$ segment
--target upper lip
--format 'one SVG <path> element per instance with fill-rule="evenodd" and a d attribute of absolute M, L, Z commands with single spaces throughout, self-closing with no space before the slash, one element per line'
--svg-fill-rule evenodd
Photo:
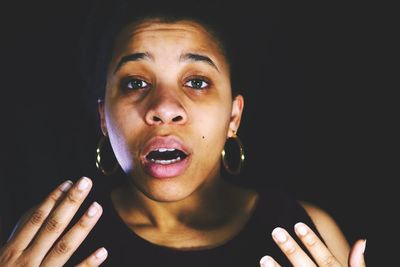
<path fill-rule="evenodd" d="M 152 151 L 154 151 L 162 148 L 173 149 L 177 149 L 181 151 L 187 155 L 190 155 L 191 153 L 190 149 L 184 144 L 182 140 L 175 136 L 156 136 L 152 138 L 145 144 L 145 145 L 141 156 L 142 160 L 146 160 L 146 156 Z"/>

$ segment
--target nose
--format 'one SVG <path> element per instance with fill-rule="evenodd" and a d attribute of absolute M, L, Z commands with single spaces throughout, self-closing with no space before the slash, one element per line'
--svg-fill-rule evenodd
<path fill-rule="evenodd" d="M 169 90 L 166 88 L 162 89 L 156 88 L 152 96 L 149 100 L 150 104 L 148 109 L 145 115 L 145 120 L 148 125 L 173 124 L 186 124 L 188 117 L 186 111 L 182 105 L 181 101 L 177 92 L 173 92 L 173 90 Z"/>

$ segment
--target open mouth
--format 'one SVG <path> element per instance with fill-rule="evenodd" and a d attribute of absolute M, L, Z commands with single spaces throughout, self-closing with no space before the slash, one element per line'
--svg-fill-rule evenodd
<path fill-rule="evenodd" d="M 186 146 L 182 140 L 175 136 L 155 136 L 146 143 L 142 151 L 142 158 L 144 171 L 152 177 L 161 179 L 177 177 L 183 174 L 190 165 L 192 153 L 190 147 Z"/>
<path fill-rule="evenodd" d="M 150 151 L 146 156 L 145 158 L 149 161 L 159 164 L 168 165 L 166 164 L 171 164 L 184 160 L 188 155 L 184 152 L 178 149 L 174 148 L 158 148 L 158 149 Z"/>

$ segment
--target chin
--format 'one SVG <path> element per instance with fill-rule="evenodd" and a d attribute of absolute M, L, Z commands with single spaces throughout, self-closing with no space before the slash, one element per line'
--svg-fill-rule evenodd
<path fill-rule="evenodd" d="M 153 178 L 145 184 L 135 181 L 134 182 L 138 190 L 144 194 L 148 198 L 158 202 L 176 202 L 184 199 L 191 195 L 195 190 L 194 185 L 184 184 L 181 179 L 177 179 L 177 177 L 172 177 L 174 178 L 160 180 Z"/>
<path fill-rule="evenodd" d="M 190 195 L 191 195 L 192 191 L 188 191 L 177 188 L 172 187 L 172 188 L 169 187 L 165 188 L 150 189 L 143 192 L 146 196 L 155 201 L 160 202 L 175 202 L 180 201 L 186 198 Z"/>

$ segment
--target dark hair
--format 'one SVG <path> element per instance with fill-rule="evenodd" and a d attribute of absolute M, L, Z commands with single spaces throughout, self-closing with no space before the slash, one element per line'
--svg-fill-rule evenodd
<path fill-rule="evenodd" d="M 95 105 L 97 99 L 103 99 L 105 89 L 107 68 L 111 59 L 113 46 L 118 33 L 127 25 L 131 23 L 140 22 L 146 19 L 155 18 L 167 23 L 183 20 L 190 20 L 199 23 L 204 27 L 214 36 L 220 47 L 229 65 L 233 95 L 238 94 L 238 90 L 241 86 L 240 78 L 237 61 L 241 53 L 238 53 L 239 47 L 232 44 L 238 44 L 241 37 L 239 24 L 244 21 L 234 20 L 231 12 L 232 6 L 228 7 L 225 3 L 216 0 L 212 1 L 203 0 L 199 1 L 187 0 L 183 1 L 177 0 L 159 1 L 150 0 L 134 1 L 117 1 L 97 1 L 88 17 L 87 23 L 82 35 L 81 42 L 81 72 L 87 88 L 87 95 L 89 106 Z"/>

